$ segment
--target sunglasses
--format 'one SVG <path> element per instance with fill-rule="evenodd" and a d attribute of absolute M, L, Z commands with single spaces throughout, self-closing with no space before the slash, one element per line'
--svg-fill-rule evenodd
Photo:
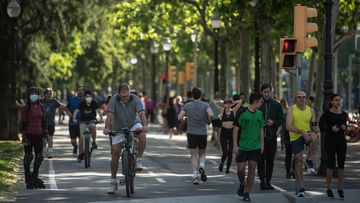
<path fill-rule="evenodd" d="M 297 96 L 298 99 L 305 99 L 307 97 L 305 96 Z"/>

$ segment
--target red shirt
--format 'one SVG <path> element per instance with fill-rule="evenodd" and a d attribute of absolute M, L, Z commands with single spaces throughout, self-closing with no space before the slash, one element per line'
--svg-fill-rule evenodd
<path fill-rule="evenodd" d="M 45 118 L 44 111 L 44 107 L 38 102 L 30 102 L 30 111 L 28 111 L 29 104 L 28 106 L 28 104 L 24 106 L 21 110 L 21 124 L 24 125 L 22 129 L 22 133 L 29 134 L 39 135 L 43 135 L 43 127 L 42 125 Z"/>

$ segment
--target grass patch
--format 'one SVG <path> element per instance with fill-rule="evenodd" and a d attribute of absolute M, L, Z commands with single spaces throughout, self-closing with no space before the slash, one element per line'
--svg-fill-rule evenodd
<path fill-rule="evenodd" d="M 8 191 L 10 185 L 16 182 L 16 171 L 17 167 L 20 162 L 23 152 L 23 147 L 19 141 L 0 141 L 0 200 L 4 193 L 4 192 Z"/>

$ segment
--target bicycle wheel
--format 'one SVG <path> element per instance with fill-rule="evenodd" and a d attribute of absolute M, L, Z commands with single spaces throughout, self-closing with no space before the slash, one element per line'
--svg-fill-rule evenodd
<path fill-rule="evenodd" d="M 129 171 L 130 171 L 131 174 L 130 175 L 131 180 L 130 181 L 130 190 L 131 194 L 134 194 L 134 186 L 135 170 L 135 160 L 133 156 L 130 156 L 131 160 L 130 161 L 131 164 L 129 165 L 131 166 Z"/>
<path fill-rule="evenodd" d="M 122 156 L 123 170 L 125 178 L 125 183 L 126 193 L 127 197 L 130 197 L 131 193 L 131 183 L 130 160 L 130 155 L 128 151 L 126 150 L 124 150 Z"/>
<path fill-rule="evenodd" d="M 90 166 L 90 140 L 89 136 L 85 136 L 84 141 L 84 160 L 85 168 L 89 168 Z"/>

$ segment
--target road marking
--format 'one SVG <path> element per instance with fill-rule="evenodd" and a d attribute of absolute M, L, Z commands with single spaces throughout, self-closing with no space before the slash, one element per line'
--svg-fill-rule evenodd
<path fill-rule="evenodd" d="M 55 171 L 53 165 L 53 160 L 51 159 L 49 159 L 49 181 L 51 190 L 58 190 L 58 189 L 55 178 Z"/>
<path fill-rule="evenodd" d="M 154 179 L 160 183 L 166 183 L 166 181 L 162 178 L 156 178 Z M 146 172 L 151 176 L 154 177 L 157 175 L 154 173 L 155 172 L 150 171 Z"/>

